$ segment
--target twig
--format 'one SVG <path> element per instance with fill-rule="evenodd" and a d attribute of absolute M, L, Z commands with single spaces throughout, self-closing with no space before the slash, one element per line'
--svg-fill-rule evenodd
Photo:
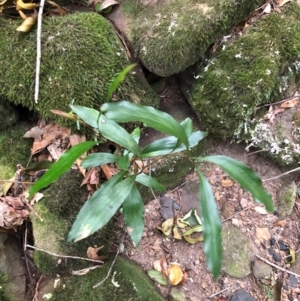
<path fill-rule="evenodd" d="M 251 205 L 245 208 L 240 211 L 229 217 L 223 221 L 221 222 L 224 223 L 229 220 L 238 215 L 242 212 L 246 210 L 251 208 L 254 204 L 251 204 Z"/>
<path fill-rule="evenodd" d="M 256 254 L 256 257 L 273 267 L 277 269 L 287 273 L 295 276 L 296 277 L 300 278 L 300 275 L 290 271 L 275 264 L 271 262 L 266 259 L 263 258 Z"/>
<path fill-rule="evenodd" d="M 35 88 L 35 95 L 34 97 L 36 105 L 38 103 L 39 91 L 39 86 L 40 72 L 41 52 L 41 35 L 42 19 L 43 11 L 45 0 L 41 0 L 39 10 L 37 24 L 37 50 L 36 65 L 36 69 Z"/>
<path fill-rule="evenodd" d="M 210 296 L 209 298 L 212 298 L 230 289 L 230 287 L 228 287 L 218 292 L 211 295 Z"/>
<path fill-rule="evenodd" d="M 101 281 L 93 286 L 93 290 L 94 289 L 101 285 L 107 280 L 111 273 L 113 267 L 118 256 L 121 251 L 120 252 L 121 248 L 121 244 L 122 246 L 124 241 L 125 235 L 125 230 L 120 244 L 117 252 L 114 258 L 113 262 L 112 262 L 107 274 Z"/>
<path fill-rule="evenodd" d="M 286 172 L 274 177 L 266 179 L 263 179 L 262 182 L 273 180 L 281 177 L 294 172 L 300 170 L 300 167 L 299 167 L 297 168 L 296 168 L 287 172 Z"/>
<path fill-rule="evenodd" d="M 39 288 L 40 284 L 44 276 L 42 275 L 41 275 L 36 285 L 35 292 L 33 299 L 33 301 L 37 301 L 40 299 L 38 298 Z"/>
<path fill-rule="evenodd" d="M 50 252 L 27 244 L 26 247 L 31 248 L 35 250 L 43 252 L 53 256 L 56 257 L 66 258 L 75 259 L 89 261 L 99 263 L 104 263 L 103 261 L 97 260 L 92 259 L 83 257 L 75 256 L 62 255 Z"/>

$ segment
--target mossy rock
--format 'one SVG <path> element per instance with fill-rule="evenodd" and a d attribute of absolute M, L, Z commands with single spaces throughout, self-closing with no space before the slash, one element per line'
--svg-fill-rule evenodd
<path fill-rule="evenodd" d="M 9 127 L 12 126 L 18 121 L 19 115 L 17 111 L 12 104 L 10 104 L 7 100 L 0 98 L 0 121 L 1 119 L 0 128 L 0 132 L 5 130 Z"/>
<path fill-rule="evenodd" d="M 17 164 L 21 164 L 22 166 L 26 166 L 31 154 L 31 149 L 32 143 L 31 139 L 26 139 L 22 137 L 29 127 L 26 123 L 21 123 L 16 126 L 8 128 L 6 131 L 0 132 L 0 180 L 7 180 L 11 178 L 15 173 Z"/>
<path fill-rule="evenodd" d="M 156 1 L 150 1 L 124 0 L 121 4 L 121 12 L 126 15 L 125 28 L 119 28 L 126 34 L 134 49 L 137 57 L 141 60 L 142 64 L 153 73 L 164 77 L 179 73 L 199 60 L 204 54 L 207 49 L 214 41 L 240 22 L 254 9 L 261 4 L 261 0 L 252 1 L 242 0 L 237 4 L 235 0 L 215 0 L 211 1 L 199 0 L 192 0 L 184 1 L 178 0 Z M 120 22 L 115 18 L 116 23 Z"/>
<path fill-rule="evenodd" d="M 90 272 L 86 275 L 82 276 L 73 276 L 66 280 L 65 286 L 54 292 L 52 300 L 55 301 L 67 301 L 71 300 L 82 301 L 90 300 L 88 301 L 99 300 L 103 301 L 120 300 L 143 301 L 147 300 L 156 301 L 161 301 L 165 300 L 156 292 L 150 279 L 138 266 L 121 257 L 119 257 L 113 267 L 111 276 L 100 286 L 94 289 L 92 287 L 103 279 L 107 274 L 111 263 L 109 262 L 103 266 Z"/>
<path fill-rule="evenodd" d="M 2 31 L 0 38 L 0 56 L 2 64 L 2 75 L 0 79 L 0 96 L 15 104 L 20 104 L 30 109 L 40 112 L 43 117 L 54 119 L 55 115 L 50 112 L 51 109 L 59 109 L 67 112 L 71 111 L 69 105 L 73 100 L 75 104 L 99 109 L 100 105 L 107 101 L 107 93 L 110 82 L 130 63 L 111 23 L 97 13 L 75 13 L 62 17 L 48 17 L 43 19 L 43 24 L 41 45 L 42 53 L 40 76 L 40 85 L 39 102 L 35 104 L 34 97 L 36 54 L 36 29 L 26 34 L 15 31 L 16 22 L 2 18 L 0 20 Z M 135 102 L 156 107 L 158 106 L 158 99 L 150 87 L 137 76 L 129 74 L 119 88 L 115 100 L 122 99 L 131 100 Z M 65 119 L 55 118 L 67 125 Z"/>
<path fill-rule="evenodd" d="M 234 41 L 227 42 L 220 46 L 217 52 L 209 57 L 204 64 L 200 63 L 195 67 L 185 72 L 180 76 L 181 88 L 201 121 L 208 131 L 218 137 L 227 138 L 239 137 L 249 139 L 255 126 L 252 122 L 254 117 L 260 118 L 267 112 L 263 109 L 256 112 L 258 105 L 272 103 L 282 99 L 286 96 L 291 96 L 292 90 L 287 88 L 296 86 L 299 80 L 300 26 L 299 20 L 300 16 L 300 6 L 293 2 L 282 7 L 282 14 L 272 13 L 261 18 L 253 23 L 242 35 Z"/>

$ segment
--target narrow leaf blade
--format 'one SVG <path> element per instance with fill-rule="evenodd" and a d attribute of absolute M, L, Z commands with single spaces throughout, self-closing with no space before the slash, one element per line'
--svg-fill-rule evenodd
<path fill-rule="evenodd" d="M 176 147 L 178 140 L 176 137 L 172 136 L 164 138 L 155 141 L 146 146 L 142 151 L 142 154 L 143 158 L 166 155 L 172 153 L 177 153 L 186 150 L 186 148 L 184 144 L 183 143 Z M 197 132 L 193 132 L 189 137 L 189 147 L 192 148 L 196 146 L 207 134 L 206 132 L 198 131 Z"/>
<path fill-rule="evenodd" d="M 107 101 L 111 101 L 112 97 L 112 95 L 117 89 L 120 84 L 125 78 L 128 72 L 130 72 L 136 65 L 137 64 L 132 64 L 124 68 L 124 69 L 114 80 L 110 85 L 108 91 L 107 97 Z"/>
<path fill-rule="evenodd" d="M 97 128 L 98 126 L 97 121 L 99 117 L 100 113 L 100 112 L 94 109 L 82 106 L 76 105 L 70 105 L 71 108 L 74 113 L 76 113 L 76 115 L 89 125 L 94 128 Z"/>
<path fill-rule="evenodd" d="M 41 189 L 46 187 L 50 184 L 55 181 L 63 174 L 70 169 L 72 165 L 76 160 L 78 158 L 88 150 L 92 148 L 97 142 L 91 141 L 87 141 L 76 145 L 62 155 L 40 179 L 34 184 L 30 190 L 29 198 L 33 197 L 33 194 L 37 192 Z"/>
<path fill-rule="evenodd" d="M 216 280 L 219 275 L 221 270 L 222 258 L 221 228 L 221 223 L 213 192 L 213 191 L 209 183 L 202 173 L 198 170 L 198 174 L 200 181 L 200 192 L 199 196 L 200 200 L 202 222 L 204 238 L 204 251 L 206 258 L 208 268 L 212 273 Z"/>
<path fill-rule="evenodd" d="M 150 176 L 147 175 L 143 173 L 136 175 L 136 181 L 146 186 L 151 188 L 156 191 L 164 192 L 165 190 L 164 186 L 161 184 L 156 180 Z"/>
<path fill-rule="evenodd" d="M 122 101 L 117 103 L 106 103 L 101 106 L 101 111 L 105 113 L 106 117 L 117 122 L 143 122 L 145 126 L 154 128 L 159 131 L 176 137 L 189 149 L 188 138 L 184 128 L 173 117 L 168 114 L 155 109 L 152 107 L 139 105 L 126 101 Z"/>
<path fill-rule="evenodd" d="M 243 187 L 251 193 L 255 200 L 259 202 L 264 204 L 266 208 L 269 212 L 274 212 L 274 205 L 272 201 L 271 195 L 263 188 L 261 179 L 254 171 L 247 166 L 238 161 L 228 157 L 220 155 L 210 156 L 202 158 L 201 160 L 213 163 L 219 166 Z"/>
<path fill-rule="evenodd" d="M 144 204 L 141 196 L 136 186 L 133 185 L 130 193 L 127 197 L 123 204 L 123 211 L 124 215 L 125 223 L 127 227 L 127 230 L 133 242 L 137 245 L 139 244 L 144 228 Z"/>
<path fill-rule="evenodd" d="M 141 157 L 141 150 L 140 148 L 132 136 L 122 127 L 114 121 L 110 119 L 103 115 L 101 115 L 99 119 L 99 122 L 98 127 L 102 135 L 107 139 L 118 144 L 119 145 L 126 148 L 127 149 L 138 156 Z"/>
<path fill-rule="evenodd" d="M 112 162 L 116 162 L 122 157 L 109 153 L 92 153 L 94 154 L 90 154 L 82 161 L 81 166 L 84 168 L 89 168 L 99 166 L 103 164 L 114 163 Z"/>
<path fill-rule="evenodd" d="M 136 178 L 132 176 L 120 181 L 120 177 L 125 173 L 120 173 L 119 177 L 115 178 L 116 176 L 112 177 L 109 181 L 93 194 L 91 198 L 89 198 L 80 211 L 68 235 L 68 241 L 72 240 L 77 241 L 87 237 L 99 229 L 106 225 L 122 204 L 129 194 Z"/>

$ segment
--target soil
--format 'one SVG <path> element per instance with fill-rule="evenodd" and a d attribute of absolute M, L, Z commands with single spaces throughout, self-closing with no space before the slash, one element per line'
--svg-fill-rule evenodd
<path fill-rule="evenodd" d="M 284 284 L 284 279 L 289 275 L 274 268 L 270 279 L 258 280 L 251 274 L 247 277 L 241 279 L 230 277 L 223 272 L 216 282 L 207 269 L 201 241 L 192 245 L 184 241 L 165 237 L 156 227 L 161 225 L 164 220 L 159 211 L 161 207 L 159 198 L 155 198 L 145 206 L 145 230 L 139 247 L 135 249 L 127 245 L 127 256 L 140 265 L 146 271 L 153 269 L 153 262 L 165 256 L 168 262 L 177 262 L 188 275 L 188 281 L 179 287 L 186 295 L 187 300 L 195 301 L 207 298 L 211 300 L 229 300 L 236 289 L 245 288 L 257 300 L 276 300 L 276 280 L 280 279 Z M 299 246 L 298 236 L 294 234 L 299 230 L 299 219 L 298 202 L 291 215 L 283 222 L 281 226 L 276 224 L 280 219 L 275 215 L 256 212 L 258 207 L 264 208 L 254 202 L 250 194 L 242 189 L 238 184 L 230 180 L 226 174 L 219 168 L 210 164 L 203 164 L 202 170 L 212 186 L 220 211 L 223 224 L 230 223 L 236 226 L 248 237 L 249 241 L 254 241 L 258 255 L 284 268 L 288 268 L 283 259 L 276 263 L 268 252 L 269 242 L 261 243 L 255 233 L 256 228 L 268 228 L 270 236 L 277 240 L 283 240 L 292 250 L 298 250 Z M 210 140 L 207 144 L 206 154 L 220 154 L 232 157 L 248 165 L 264 180 L 278 175 L 283 172 L 267 158 L 263 157 L 261 153 L 257 153 L 253 150 L 246 152 L 246 145 L 227 142 Z M 184 189 L 192 182 L 197 183 L 198 179 L 196 173 L 188 174 L 182 184 L 165 195 L 171 197 L 180 208 L 176 215 L 182 218 L 190 209 L 198 207 L 196 194 L 189 191 L 190 188 Z M 182 105 L 185 109 L 188 105 L 178 89 L 175 80 L 171 78 L 162 96 L 162 106 L 167 112 L 169 107 Z M 263 186 L 272 196 L 273 202 L 277 205 L 277 193 L 283 181 L 279 178 L 263 182 Z M 169 294 L 170 288 L 157 284 L 157 288 L 166 298 Z M 287 253 L 281 252 L 281 258 L 285 257 Z M 229 180 L 229 186 L 223 180 Z M 291 296 L 298 295 L 294 292 Z"/>

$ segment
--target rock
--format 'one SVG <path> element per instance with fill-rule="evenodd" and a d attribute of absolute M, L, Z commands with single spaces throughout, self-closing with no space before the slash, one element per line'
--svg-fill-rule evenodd
<path fill-rule="evenodd" d="M 181 200 L 180 204 L 181 208 L 181 212 L 185 214 L 189 212 L 190 210 L 195 209 L 197 210 L 198 216 L 201 216 L 200 210 L 199 193 L 199 183 L 195 181 L 188 181 L 183 187 Z"/>
<path fill-rule="evenodd" d="M 248 276 L 251 272 L 251 262 L 253 258 L 253 254 L 255 250 L 253 246 L 245 235 L 236 227 L 226 223 L 222 230 L 223 257 L 223 271 L 230 276 L 238 278 L 242 278 Z"/>
<path fill-rule="evenodd" d="M 272 272 L 272 267 L 264 262 L 256 259 L 256 260 L 253 261 L 252 270 L 253 274 L 256 279 L 265 279 L 263 278 L 269 277 Z"/>
<path fill-rule="evenodd" d="M 6 180 L 12 178 L 17 170 L 16 166 L 19 164 L 26 166 L 31 154 L 32 140 L 23 138 L 22 137 L 24 134 L 30 127 L 27 123 L 20 123 L 13 127 L 8 128 L 6 131 L 0 132 L 0 180 Z M 8 149 L 14 151 L 7 151 Z"/>
<path fill-rule="evenodd" d="M 26 270 L 19 250 L 18 239 L 5 233 L 0 233 L 0 293 L 0 299 L 4 301 L 24 301 L 26 292 Z M 2 279 L 4 280 L 2 283 Z"/>
<path fill-rule="evenodd" d="M 120 9 L 111 16 L 111 20 L 115 23 L 118 29 L 122 31 L 130 42 L 135 51 L 135 54 L 146 68 L 157 75 L 164 77 L 179 73 L 199 60 L 204 54 L 207 49 L 214 41 L 240 22 L 254 9 L 260 4 L 260 1 L 240 1 L 238 6 L 233 0 L 227 1 L 204 1 L 197 3 L 190 1 L 173 0 L 163 1 L 160 0 L 156 1 L 146 1 L 140 2 L 122 1 Z"/>
<path fill-rule="evenodd" d="M 18 121 L 19 115 L 17 111 L 12 104 L 11 104 L 6 100 L 2 98 L 0 98 L 0 121 L 1 119 L 0 128 L 0 132 L 5 130 L 9 127 L 12 126 Z"/>
<path fill-rule="evenodd" d="M 289 286 L 292 287 L 298 287 L 298 278 L 297 280 L 296 276 L 292 275 L 289 275 L 288 280 Z"/>
<path fill-rule="evenodd" d="M 172 287 L 170 293 L 169 300 L 172 301 L 185 301 L 187 300 L 183 291 L 175 287 Z"/>
<path fill-rule="evenodd" d="M 49 109 L 59 109 L 67 112 L 71 111 L 69 105 L 74 99 L 75 104 L 99 109 L 101 104 L 107 101 L 107 92 L 109 84 L 115 76 L 130 64 L 125 50 L 119 40 L 111 23 L 99 14 L 82 12 L 67 15 L 63 17 L 47 18 L 43 21 L 43 36 L 42 41 L 43 57 L 41 67 L 39 102 L 35 104 L 33 99 L 35 74 L 29 66 L 35 66 L 36 33 L 34 29 L 25 35 L 19 35 L 15 30 L 19 23 L 1 17 L 0 23 L 4 33 L 0 36 L 1 67 L 3 71 L 0 79 L 1 89 L 0 96 L 15 104 L 21 104 L 29 109 L 37 111 L 46 118 L 62 122 L 75 128 L 76 124 L 51 113 Z M 117 100 L 124 99 L 155 107 L 159 106 L 159 99 L 150 87 L 141 77 L 129 73 L 118 89 L 118 93 L 113 97 Z M 23 53 L 22 57 L 18 53 Z M 139 74 L 138 69 L 135 74 Z"/>
<path fill-rule="evenodd" d="M 277 210 L 279 218 L 284 219 L 290 215 L 294 206 L 295 201 L 297 192 L 297 187 L 295 183 L 296 182 L 289 182 L 291 183 L 283 184 L 279 189 L 277 192 L 278 198 L 278 206 Z"/>
<path fill-rule="evenodd" d="M 231 297 L 229 301 L 255 301 L 255 298 L 248 293 L 245 289 L 240 289 L 235 291 L 233 296 Z"/>
<path fill-rule="evenodd" d="M 251 144 L 267 151 L 270 156 L 275 157 L 279 154 L 283 160 L 285 154 L 280 152 L 291 142 L 283 142 L 287 138 L 284 132 L 280 135 L 282 125 L 287 127 L 292 124 L 281 122 L 277 128 L 279 140 L 273 139 L 266 127 L 260 129 L 259 122 L 262 116 L 268 112 L 257 111 L 257 107 L 262 104 L 272 103 L 294 94 L 298 83 L 296 76 L 300 67 L 298 61 L 297 54 L 300 50 L 300 25 L 298 21 L 300 16 L 300 6 L 295 3 L 290 3 L 282 8 L 282 14 L 270 14 L 258 20 L 253 24 L 238 38 L 233 41 L 224 42 L 213 55 L 206 60 L 206 64 L 200 63 L 188 69 L 179 75 L 180 86 L 182 91 L 197 114 L 202 123 L 210 133 L 218 137 L 240 138 L 249 139 Z M 298 136 L 297 127 L 291 127 L 294 135 Z M 295 144 L 295 153 L 299 154 L 299 144 Z M 292 55 L 289 49 L 297 49 Z M 270 122 L 268 127 L 274 127 Z M 282 67 L 286 71 L 282 74 Z"/>

